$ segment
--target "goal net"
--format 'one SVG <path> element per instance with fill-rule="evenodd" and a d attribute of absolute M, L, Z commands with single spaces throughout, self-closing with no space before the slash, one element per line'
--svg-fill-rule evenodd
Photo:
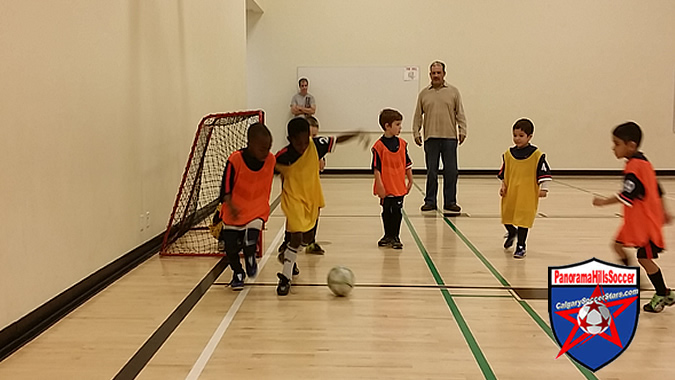
<path fill-rule="evenodd" d="M 247 111 L 245 112 L 211 114 L 203 117 L 199 124 L 164 237 L 160 252 L 161 255 L 213 256 L 225 255 L 218 249 L 218 242 L 211 234 L 208 227 L 218 204 L 222 177 L 229 155 L 234 151 L 244 148 L 247 143 L 247 131 L 249 126 L 257 122 L 264 122 L 264 111 Z M 258 243 L 258 257 L 262 253 Z"/>

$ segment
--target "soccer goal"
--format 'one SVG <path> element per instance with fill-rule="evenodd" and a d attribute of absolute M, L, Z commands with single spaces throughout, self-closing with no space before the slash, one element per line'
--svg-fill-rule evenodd
<path fill-rule="evenodd" d="M 223 172 L 230 154 L 235 151 L 245 147 L 247 143 L 247 129 L 256 122 L 264 122 L 264 111 L 246 111 L 244 112 L 210 114 L 202 118 L 199 124 L 169 220 L 160 251 L 160 255 L 211 256 L 221 256 L 225 254 L 218 249 L 218 242 L 211 234 L 208 227 L 218 203 Z M 261 233 L 257 255 L 261 256 Z"/>

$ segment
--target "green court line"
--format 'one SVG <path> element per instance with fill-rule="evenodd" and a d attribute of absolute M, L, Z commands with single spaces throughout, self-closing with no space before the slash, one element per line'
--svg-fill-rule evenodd
<path fill-rule="evenodd" d="M 444 288 L 440 288 L 441 292 L 456 322 L 484 376 L 487 379 L 497 379 L 487 360 L 484 355 L 464 318 L 449 291 Z M 405 221 L 419 249 L 422 254 L 429 269 L 437 284 L 442 286 L 446 285 L 421 241 L 414 227 L 410 221 L 406 212 L 402 210 Z"/>
<path fill-rule="evenodd" d="M 443 216 L 444 221 L 447 223 L 456 234 L 475 255 L 488 269 L 503 286 L 511 287 L 510 283 L 502 276 L 499 272 L 471 242 L 447 217 Z M 556 345 L 558 344 L 551 329 L 543 319 L 532 308 L 525 300 L 519 300 L 514 297 L 514 298 L 519 304 L 551 339 Z M 571 363 L 575 365 L 584 376 L 588 379 L 597 380 L 597 378 L 591 371 L 577 363 L 575 360 L 570 359 Z"/>
<path fill-rule="evenodd" d="M 506 287 L 512 287 L 509 283 L 489 261 L 453 223 L 439 211 L 437 211 L 443 218 L 446 223 L 464 243 L 474 254 L 488 269 L 499 282 Z M 526 301 L 517 299 L 513 297 L 520 305 L 550 338 L 557 346 L 558 344 L 551 329 L 546 323 Z M 586 378 L 590 380 L 597 380 L 597 378 L 591 371 L 577 363 L 574 359 L 569 359 Z M 424 196 L 424 192 L 416 183 L 415 186 Z"/>

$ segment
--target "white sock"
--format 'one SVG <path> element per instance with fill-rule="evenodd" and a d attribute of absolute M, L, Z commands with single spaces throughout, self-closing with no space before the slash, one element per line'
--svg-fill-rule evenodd
<path fill-rule="evenodd" d="M 284 261 L 283 268 L 282 272 L 285 277 L 292 280 L 292 270 L 296 260 L 297 253 L 292 247 L 288 247 L 284 253 Z"/>

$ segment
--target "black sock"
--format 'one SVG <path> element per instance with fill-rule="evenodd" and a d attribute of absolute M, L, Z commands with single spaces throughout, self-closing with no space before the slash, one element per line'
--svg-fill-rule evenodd
<path fill-rule="evenodd" d="M 402 216 L 401 209 L 396 207 L 392 213 L 392 220 L 391 224 L 392 228 L 391 227 L 392 237 L 399 238 L 402 219 Z"/>
<path fill-rule="evenodd" d="M 660 296 L 666 296 L 668 292 L 668 290 L 666 287 L 662 274 L 661 270 L 659 269 L 658 271 L 652 274 L 648 274 L 648 276 L 652 284 L 656 290 L 656 294 Z"/>
<path fill-rule="evenodd" d="M 402 215 L 403 197 L 391 197 L 385 198 L 384 203 L 384 207 L 388 210 L 390 227 L 389 233 L 392 238 L 399 238 L 402 219 Z"/>
<path fill-rule="evenodd" d="M 518 227 L 517 234 L 518 235 L 517 242 L 518 246 L 525 247 L 526 244 L 525 244 L 528 233 L 528 228 Z"/>
<path fill-rule="evenodd" d="M 390 217 L 385 209 L 383 207 L 382 215 L 381 213 L 382 217 L 384 232 L 384 236 L 389 238 L 390 234 Z"/>
<path fill-rule="evenodd" d="M 508 235 L 509 238 L 513 237 L 516 235 L 517 231 L 516 227 L 512 226 L 514 225 L 506 224 L 508 225 L 504 225 L 507 231 Z"/>
<path fill-rule="evenodd" d="M 311 241 L 308 243 L 311 244 L 316 243 L 316 237 L 318 229 L 318 217 L 314 226 L 311 231 Z"/>

